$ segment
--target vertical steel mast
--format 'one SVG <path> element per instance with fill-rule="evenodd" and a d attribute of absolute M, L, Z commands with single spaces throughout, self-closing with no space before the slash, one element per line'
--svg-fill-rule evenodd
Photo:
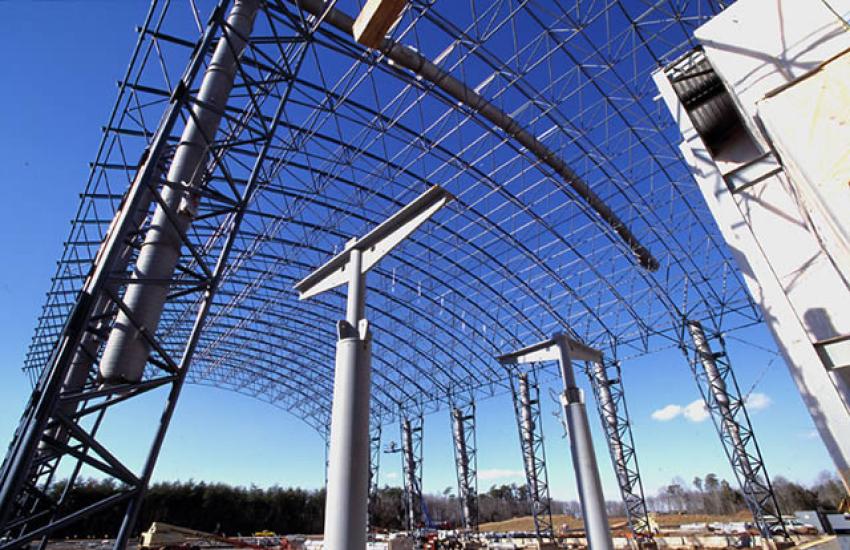
<path fill-rule="evenodd" d="M 374 420 L 370 430 L 370 457 L 369 480 L 368 511 L 368 527 L 370 530 L 375 527 L 375 518 L 379 497 L 379 482 L 380 466 L 381 446 L 382 426 L 379 420 Z"/>
<path fill-rule="evenodd" d="M 296 284 L 300 299 L 306 299 L 347 283 L 346 319 L 337 323 L 337 345 L 331 426 L 324 536 L 325 546 L 337 550 L 363 550 L 367 543 L 370 458 L 371 334 L 365 315 L 366 273 L 451 199 L 451 195 L 439 186 L 433 186 L 364 236 L 350 240 L 344 250 Z"/>
<path fill-rule="evenodd" d="M 418 528 L 423 517 L 422 495 L 422 453 L 423 421 L 422 416 L 412 418 L 403 418 L 401 422 L 401 437 L 402 467 L 404 483 L 404 500 L 405 524 L 407 531 L 414 531 Z"/>
<path fill-rule="evenodd" d="M 499 357 L 500 364 L 512 365 L 545 361 L 558 361 L 563 387 L 561 398 L 564 420 L 569 436 L 572 462 L 576 477 L 585 530 L 589 546 L 595 550 L 613 550 L 613 543 L 608 520 L 607 511 L 589 426 L 583 392 L 577 385 L 572 362 L 573 358 L 583 361 L 602 362 L 602 353 L 560 333 L 556 333 L 550 339 Z"/>

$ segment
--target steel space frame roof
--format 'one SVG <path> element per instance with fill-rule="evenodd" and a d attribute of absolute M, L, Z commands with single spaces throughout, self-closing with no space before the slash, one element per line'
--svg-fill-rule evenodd
<path fill-rule="evenodd" d="M 709 0 L 533 0 L 412 1 L 388 38 L 410 48 L 499 108 L 549 149 L 594 191 L 659 262 L 654 273 L 641 266 L 627 244 L 549 164 L 482 116 L 480 108 L 460 103 L 436 83 L 392 61 L 384 52 L 364 49 L 339 29 L 289 0 L 266 0 L 241 63 L 188 240 L 184 262 L 201 266 L 216 257 L 231 214 L 216 206 L 238 195 L 262 146 L 271 147 L 262 168 L 260 189 L 244 207 L 246 216 L 195 355 L 188 381 L 235 390 L 291 411 L 323 433 L 328 425 L 333 375 L 334 321 L 343 316 L 344 298 L 340 290 L 301 303 L 292 285 L 339 250 L 351 236 L 364 233 L 430 186 L 439 183 L 457 198 L 370 274 L 367 313 L 374 330 L 374 411 L 379 420 L 389 420 L 405 410 L 432 411 L 461 393 L 492 394 L 504 387 L 505 371 L 495 356 L 564 330 L 615 359 L 629 357 L 681 342 L 683 319 L 697 319 L 716 330 L 733 330 L 761 319 L 678 151 L 679 131 L 656 96 L 650 73 L 695 46 L 691 33 L 720 8 Z M 153 0 L 109 118 L 23 368 L 34 378 L 44 366 L 114 214 L 171 97 L 181 93 L 180 75 L 205 31 L 209 5 L 191 0 Z M 175 284 L 157 336 L 176 351 L 185 343 L 198 297 Z M 341 0 L 326 8 L 356 16 L 361 3 Z M 275 132 L 269 132 L 276 104 L 286 102 Z M 175 144 L 183 125 L 171 132 Z M 192 287 L 188 271 L 182 284 Z"/>

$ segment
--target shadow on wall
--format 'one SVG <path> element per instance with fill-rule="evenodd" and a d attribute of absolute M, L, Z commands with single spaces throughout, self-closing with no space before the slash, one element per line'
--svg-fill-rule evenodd
<path fill-rule="evenodd" d="M 763 314 L 777 348 L 785 361 L 789 373 L 800 393 L 801 399 L 809 412 L 822 441 L 830 455 L 835 462 L 839 474 L 845 485 L 846 489 L 850 492 L 850 464 L 841 459 L 840 447 L 828 428 L 826 418 L 815 397 L 810 391 L 805 381 L 801 378 L 800 370 L 792 367 L 794 363 L 787 349 L 775 335 L 773 327 L 781 323 L 773 313 L 771 308 L 760 302 Z M 819 330 L 834 334 L 835 330 L 827 312 L 822 308 L 814 308 L 804 313 L 804 321 L 808 327 L 812 324 L 823 325 Z M 739 268 L 746 277 L 757 281 L 744 254 L 733 245 L 729 244 L 730 250 L 738 262 Z M 833 383 L 842 384 L 845 388 L 850 387 L 849 373 L 840 375 L 834 372 L 832 377 Z M 814 368 L 824 368 L 822 364 L 818 364 Z M 812 333 L 820 334 L 811 326 Z"/>

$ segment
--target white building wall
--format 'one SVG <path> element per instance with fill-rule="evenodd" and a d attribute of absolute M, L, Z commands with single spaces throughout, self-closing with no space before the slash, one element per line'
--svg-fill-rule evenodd
<path fill-rule="evenodd" d="M 843 214 L 841 205 L 850 200 L 850 140 L 843 147 L 834 145 L 850 133 L 850 102 L 842 104 L 850 78 L 850 48 L 850 31 L 822 2 L 811 0 L 740 0 L 695 32 L 711 65 L 734 100 L 745 126 L 709 150 L 698 133 L 663 70 L 654 77 L 685 138 L 680 148 L 699 185 L 705 199 L 775 337 L 805 403 L 843 479 L 850 489 L 850 259 L 850 209 Z M 828 0 L 841 15 L 850 17 L 850 0 Z M 817 97 L 820 108 L 812 108 Z"/>

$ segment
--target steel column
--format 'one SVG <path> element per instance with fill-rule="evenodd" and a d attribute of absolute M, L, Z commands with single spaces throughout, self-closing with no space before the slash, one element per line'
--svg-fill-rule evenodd
<path fill-rule="evenodd" d="M 414 419 L 416 425 L 408 418 L 403 418 L 401 423 L 402 457 L 404 484 L 405 510 L 405 522 L 407 531 L 413 531 L 417 529 L 422 520 L 422 500 L 421 483 L 422 477 L 421 466 L 422 438 L 423 424 L 421 416 Z"/>
<path fill-rule="evenodd" d="M 353 248 L 350 255 L 346 320 L 338 322 L 338 337 L 331 422 L 327 498 L 325 512 L 324 543 L 326 547 L 343 550 L 363 550 L 366 544 L 369 490 L 370 448 L 369 420 L 371 389 L 371 336 L 367 322 L 363 318 L 365 306 L 365 274 L 362 269 L 362 251 Z"/>
<path fill-rule="evenodd" d="M 370 436 L 369 494 L 368 501 L 368 527 L 371 531 L 375 526 L 374 520 L 379 497 L 379 484 L 381 445 L 382 427 L 379 420 L 374 418 Z"/>
<path fill-rule="evenodd" d="M 433 186 L 362 237 L 350 239 L 344 250 L 294 285 L 302 300 L 347 283 L 348 288 L 346 320 L 338 322 L 338 337 L 330 436 L 328 484 L 325 514 L 325 547 L 336 550 L 361 550 L 365 549 L 368 520 L 370 457 L 371 337 L 368 323 L 365 318 L 365 273 L 449 201 L 452 197 L 439 186 Z"/>
<path fill-rule="evenodd" d="M 589 547 L 595 550 L 613 550 L 613 544 L 601 482 L 591 436 L 582 390 L 577 387 L 568 344 L 563 336 L 555 336 L 559 353 L 559 363 L 564 390 L 561 396 L 565 423 L 569 436 L 573 465 L 576 476 L 585 529 Z"/>

